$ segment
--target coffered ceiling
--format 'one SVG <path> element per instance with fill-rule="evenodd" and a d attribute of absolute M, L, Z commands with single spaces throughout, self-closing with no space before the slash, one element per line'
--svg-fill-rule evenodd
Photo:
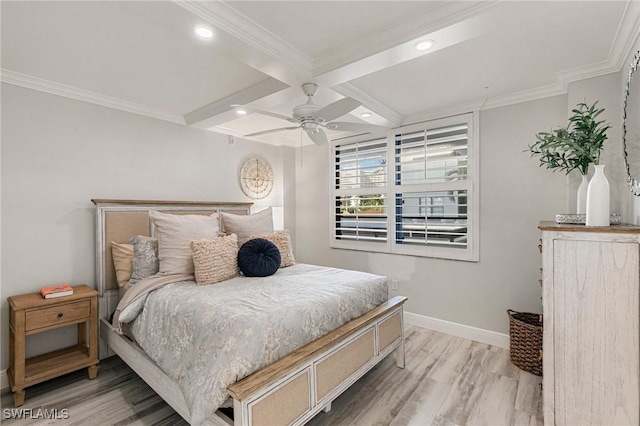
<path fill-rule="evenodd" d="M 341 120 L 392 127 L 439 115 L 493 107 L 565 92 L 567 82 L 620 70 L 639 29 L 640 1 L 298 1 L 66 1 L 1 1 L 2 81 L 177 123 L 237 136 L 293 124 L 258 112 L 239 116 L 231 105 L 240 104 L 285 115 L 307 100 L 300 84 L 314 81 L 320 88 L 313 101 L 322 106 L 349 95 L 363 104 Z M 299 129 L 250 137 L 263 143 L 294 146 L 311 142 Z M 209 41 L 194 36 L 193 28 L 200 24 L 214 31 Z M 418 52 L 414 47 L 415 42 L 426 39 L 434 41 L 432 49 Z M 346 137 L 354 133 L 331 131 L 330 138 Z M 372 112 L 371 118 L 362 118 L 362 112 Z"/>

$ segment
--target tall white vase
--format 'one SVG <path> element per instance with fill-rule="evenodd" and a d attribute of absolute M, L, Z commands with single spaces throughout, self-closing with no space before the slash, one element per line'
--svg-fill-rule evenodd
<path fill-rule="evenodd" d="M 584 174 L 586 175 L 581 175 L 582 179 L 580 186 L 578 187 L 577 196 L 577 214 L 586 214 L 587 198 L 587 191 L 589 183 L 588 175 Z"/>
<path fill-rule="evenodd" d="M 588 185 L 587 194 L 586 226 L 610 226 L 610 190 L 608 181 L 604 173 L 604 165 L 595 165 L 595 173 Z"/>

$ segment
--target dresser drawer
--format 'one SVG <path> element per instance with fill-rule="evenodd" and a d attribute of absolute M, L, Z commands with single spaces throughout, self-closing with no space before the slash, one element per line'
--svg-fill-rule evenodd
<path fill-rule="evenodd" d="M 69 303 L 46 308 L 29 310 L 26 311 L 26 330 L 27 332 L 42 328 L 54 327 L 68 323 L 70 324 L 89 319 L 91 311 L 90 300 L 83 300 L 75 302 Z"/>

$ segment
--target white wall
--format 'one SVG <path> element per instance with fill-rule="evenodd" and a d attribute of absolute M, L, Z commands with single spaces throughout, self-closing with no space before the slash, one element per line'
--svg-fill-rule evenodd
<path fill-rule="evenodd" d="M 275 206 L 283 208 L 285 226 L 295 227 L 293 183 L 296 174 L 292 173 L 294 158 L 293 149 L 260 144 L 236 138 L 234 145 L 229 145 L 226 136 L 4 84 L 2 88 L 1 156 L 2 176 L 2 252 L 0 328 L 2 350 L 0 368 L 8 367 L 8 306 L 6 300 L 8 296 L 35 291 L 44 285 L 63 282 L 95 286 L 94 259 L 94 210 L 91 198 L 224 201 L 250 201 L 241 191 L 237 179 L 237 172 L 242 160 L 253 154 L 263 155 L 271 164 L 275 173 L 275 188 L 270 196 L 253 204 L 257 208 Z M 28 343 L 28 356 L 55 346 L 64 346 L 72 337 L 72 329 L 66 329 L 53 335 L 33 336 Z"/>
<path fill-rule="evenodd" d="M 541 259 L 537 249 L 539 234 L 537 227 L 539 220 L 553 220 L 555 214 L 566 210 L 566 179 L 564 175 L 539 168 L 537 160 L 524 151 L 534 140 L 535 133 L 566 124 L 567 96 L 556 97 L 480 112 L 480 261 L 476 263 L 332 249 L 328 248 L 329 230 L 329 150 L 325 147 L 306 147 L 302 148 L 303 166 L 297 160 L 296 211 L 297 238 L 296 255 L 299 261 L 373 272 L 399 280 L 398 294 L 408 296 L 406 311 L 431 317 L 499 332 L 508 330 L 507 308 L 539 312 L 541 291 L 538 283 Z"/>

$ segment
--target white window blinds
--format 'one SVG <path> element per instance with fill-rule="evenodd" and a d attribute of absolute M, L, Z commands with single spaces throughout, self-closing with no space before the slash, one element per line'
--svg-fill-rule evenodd
<path fill-rule="evenodd" d="M 337 144 L 335 148 L 335 174 L 334 193 L 335 197 L 334 224 L 334 239 L 339 240 L 353 240 L 382 243 L 387 243 L 388 210 L 387 193 L 388 181 L 387 156 L 387 139 L 377 139 L 367 141 L 343 143 Z"/>
<path fill-rule="evenodd" d="M 395 163 L 397 167 L 396 184 L 407 185 L 429 183 L 444 183 L 458 180 L 466 179 L 467 171 L 468 127 L 466 123 L 454 125 L 404 134 L 400 133 L 395 136 Z"/>
<path fill-rule="evenodd" d="M 394 177 L 396 190 L 395 199 L 395 244 L 402 245 L 444 247 L 466 249 L 468 241 L 468 156 L 469 124 L 463 120 L 433 127 L 427 126 L 419 131 L 397 132 L 394 139 L 395 171 Z"/>
<path fill-rule="evenodd" d="M 450 247 L 455 248 L 466 248 L 468 227 L 467 212 L 467 190 L 459 191 L 438 191 L 418 193 L 405 193 L 396 195 L 395 244 L 405 244 L 419 246 Z"/>
<path fill-rule="evenodd" d="M 476 118 L 472 113 L 444 119 L 404 126 L 389 133 L 387 138 L 335 142 L 333 152 L 334 164 L 332 190 L 332 247 L 465 260 L 477 260 L 477 231 L 478 197 L 477 190 L 478 160 L 475 154 L 476 136 L 474 132 Z"/>
<path fill-rule="evenodd" d="M 335 155 L 335 180 L 336 189 L 343 189 L 347 190 L 364 188 L 381 187 L 387 187 L 387 143 L 386 139 L 378 139 L 378 140 L 340 144 L 336 146 Z"/>

